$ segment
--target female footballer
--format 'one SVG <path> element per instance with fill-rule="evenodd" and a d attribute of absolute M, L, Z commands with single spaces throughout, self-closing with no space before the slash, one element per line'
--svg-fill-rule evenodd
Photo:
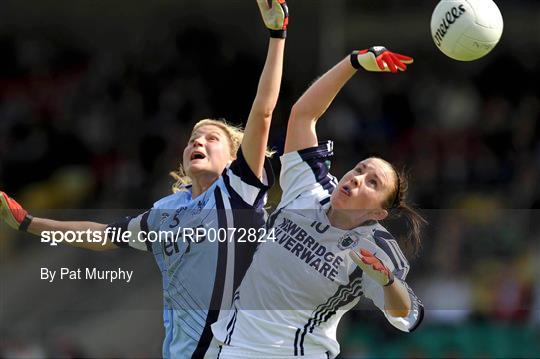
<path fill-rule="evenodd" d="M 197 123 L 184 150 L 182 165 L 176 177 L 175 193 L 156 202 L 151 209 L 136 217 L 128 218 L 110 225 L 88 222 L 68 222 L 32 217 L 5 193 L 0 192 L 1 218 L 12 227 L 38 235 L 48 231 L 90 231 L 94 234 L 126 233 L 128 241 L 86 242 L 73 245 L 94 250 L 105 250 L 127 247 L 152 252 L 162 274 L 163 280 L 165 338 L 163 346 L 163 356 L 167 358 L 203 357 L 211 344 L 212 336 L 210 325 L 218 319 L 220 308 L 230 308 L 233 295 L 250 263 L 256 244 L 238 243 L 228 229 L 259 229 L 264 223 L 264 205 L 266 201 L 267 191 L 273 184 L 273 174 L 266 156 L 267 142 L 272 114 L 278 99 L 282 73 L 282 66 L 288 16 L 288 10 L 284 0 L 257 0 L 264 21 L 271 34 L 266 61 L 244 132 L 221 121 L 205 119 Z M 186 239 L 182 236 L 158 241 L 149 241 L 149 232 L 184 233 L 185 228 L 225 233 L 228 237 L 223 241 L 210 241 L 205 236 Z"/>
<path fill-rule="evenodd" d="M 407 214 L 412 230 L 407 236 L 414 244 L 419 245 L 419 231 L 424 219 L 406 205 L 407 181 L 391 164 L 381 158 L 371 157 L 359 162 L 337 182 L 329 173 L 328 161 L 332 155 L 332 142 L 317 143 L 316 124 L 345 83 L 362 67 L 370 71 L 405 71 L 412 58 L 391 52 L 383 47 L 373 47 L 368 50 L 356 51 L 339 63 L 314 83 L 294 105 L 290 114 L 280 177 L 283 196 L 277 209 L 267 223 L 272 239 L 261 245 L 254 257 L 253 262 L 234 297 L 233 309 L 227 318 L 221 319 L 212 326 L 215 337 L 222 343 L 220 358 L 276 357 L 283 358 L 301 356 L 311 358 L 335 358 L 340 351 L 336 336 L 337 326 L 342 315 L 353 307 L 362 295 L 372 300 L 394 326 L 404 331 L 412 331 L 417 327 L 423 317 L 423 306 L 404 281 L 410 267 L 396 241 L 379 222 L 387 217 L 392 209 Z"/>

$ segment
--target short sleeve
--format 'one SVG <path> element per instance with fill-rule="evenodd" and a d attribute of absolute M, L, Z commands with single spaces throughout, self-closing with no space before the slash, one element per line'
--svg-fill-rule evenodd
<path fill-rule="evenodd" d="M 253 172 L 249 166 L 243 154 L 243 150 L 240 146 L 237 157 L 223 173 L 223 180 L 228 190 L 232 191 L 240 197 L 243 202 L 252 207 L 263 207 L 268 189 L 272 187 L 275 181 L 271 164 L 268 158 L 265 159 L 263 174 L 262 179 L 259 179 Z"/>
<path fill-rule="evenodd" d="M 126 217 L 119 221 L 112 223 L 107 226 L 108 230 L 108 237 L 110 241 L 120 247 L 129 247 L 144 251 L 152 251 L 151 243 L 147 240 L 146 235 L 154 226 L 156 211 L 151 209 L 135 217 Z"/>
<path fill-rule="evenodd" d="M 278 207 L 283 207 L 305 192 L 309 192 L 320 201 L 327 200 L 337 185 L 337 179 L 329 173 L 330 165 L 330 160 L 333 155 L 333 141 L 326 141 L 321 143 L 317 146 L 287 153 L 281 156 L 281 164 L 280 185 L 283 191 L 281 203 Z"/>
<path fill-rule="evenodd" d="M 382 287 L 367 275 L 364 275 L 363 282 L 364 295 L 374 303 L 376 307 L 380 309 L 391 324 L 398 329 L 405 332 L 411 332 L 417 328 L 423 319 L 424 311 L 423 305 L 416 295 L 407 284 L 407 283 L 397 278 L 395 280 L 401 282 L 408 291 L 411 302 L 411 309 L 407 317 L 394 317 L 389 315 L 384 309 L 384 292 Z"/>

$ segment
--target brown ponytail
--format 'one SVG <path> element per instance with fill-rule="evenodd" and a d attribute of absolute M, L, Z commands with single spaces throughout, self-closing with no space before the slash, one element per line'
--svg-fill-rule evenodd
<path fill-rule="evenodd" d="M 394 171 L 396 181 L 395 182 L 396 184 L 386 199 L 383 204 L 383 208 L 387 209 L 389 213 L 389 219 L 396 218 L 404 218 L 406 223 L 404 223 L 406 227 L 406 235 L 402 236 L 406 247 L 406 251 L 415 256 L 417 255 L 421 247 L 421 228 L 428 223 L 418 212 L 407 203 L 408 187 L 409 184 L 407 176 L 404 170 L 398 170 L 391 164 L 387 162 Z"/>

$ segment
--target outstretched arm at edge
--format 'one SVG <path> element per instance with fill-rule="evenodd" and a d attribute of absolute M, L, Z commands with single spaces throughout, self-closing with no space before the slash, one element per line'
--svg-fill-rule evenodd
<path fill-rule="evenodd" d="M 42 236 L 43 232 L 50 231 L 55 231 L 65 233 L 69 231 L 79 232 L 81 235 L 82 242 L 64 242 L 69 245 L 99 251 L 114 249 L 118 248 L 117 245 L 107 240 L 105 233 L 107 225 L 94 222 L 62 221 L 58 221 L 42 218 L 32 217 L 20 204 L 0 190 L 0 219 L 14 229 L 28 232 L 35 235 Z M 91 242 L 93 232 L 101 232 L 99 237 L 107 242 Z"/>
<path fill-rule="evenodd" d="M 288 9 L 284 0 L 273 0 L 270 8 L 266 0 L 259 0 L 258 4 L 265 23 L 271 34 L 266 60 L 259 82 L 256 95 L 246 124 L 242 146 L 243 154 L 250 168 L 257 177 L 262 177 L 269 132 L 273 113 L 277 103 L 280 89 L 282 76 L 286 29 L 288 22 Z"/>

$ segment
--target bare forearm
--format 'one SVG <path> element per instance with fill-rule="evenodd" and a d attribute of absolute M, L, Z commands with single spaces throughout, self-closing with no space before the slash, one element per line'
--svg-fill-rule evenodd
<path fill-rule="evenodd" d="M 270 42 L 265 64 L 259 81 L 256 97 L 251 112 L 267 117 L 272 115 L 278 100 L 281 82 L 283 67 L 283 60 L 285 43 L 285 39 L 274 38 L 270 38 Z"/>
<path fill-rule="evenodd" d="M 106 239 L 105 231 L 108 225 L 94 222 L 78 221 L 59 221 L 48 219 L 34 217 L 29 226 L 27 232 L 40 236 L 46 231 L 51 232 L 53 231 L 65 233 L 71 231 L 76 232 L 82 240 L 81 242 L 71 242 L 73 243 L 63 242 L 69 245 L 77 247 L 95 250 L 105 250 L 119 248 L 114 244 L 107 241 L 105 245 L 101 242 L 96 242 L 90 241 L 92 239 L 92 233 L 100 232 L 100 238 Z"/>
<path fill-rule="evenodd" d="M 346 57 L 312 84 L 308 89 L 299 99 L 294 106 L 295 117 L 307 119 L 316 120 L 326 111 L 336 96 L 345 84 L 350 80 L 357 70 L 353 68 L 348 57 Z"/>
<path fill-rule="evenodd" d="M 251 109 L 244 133 L 242 144 L 243 153 L 246 161 L 255 175 L 260 178 L 263 174 L 263 170 L 265 155 L 272 116 L 279 94 L 282 72 L 282 66 L 285 41 L 284 39 L 271 38 L 265 64 L 260 79 L 258 87 L 257 94 Z"/>
<path fill-rule="evenodd" d="M 409 294 L 406 288 L 399 280 L 395 280 L 393 284 L 387 287 L 383 287 L 384 292 L 385 310 L 388 314 L 394 317 L 405 317 L 408 315 L 411 308 L 411 302 Z"/>

